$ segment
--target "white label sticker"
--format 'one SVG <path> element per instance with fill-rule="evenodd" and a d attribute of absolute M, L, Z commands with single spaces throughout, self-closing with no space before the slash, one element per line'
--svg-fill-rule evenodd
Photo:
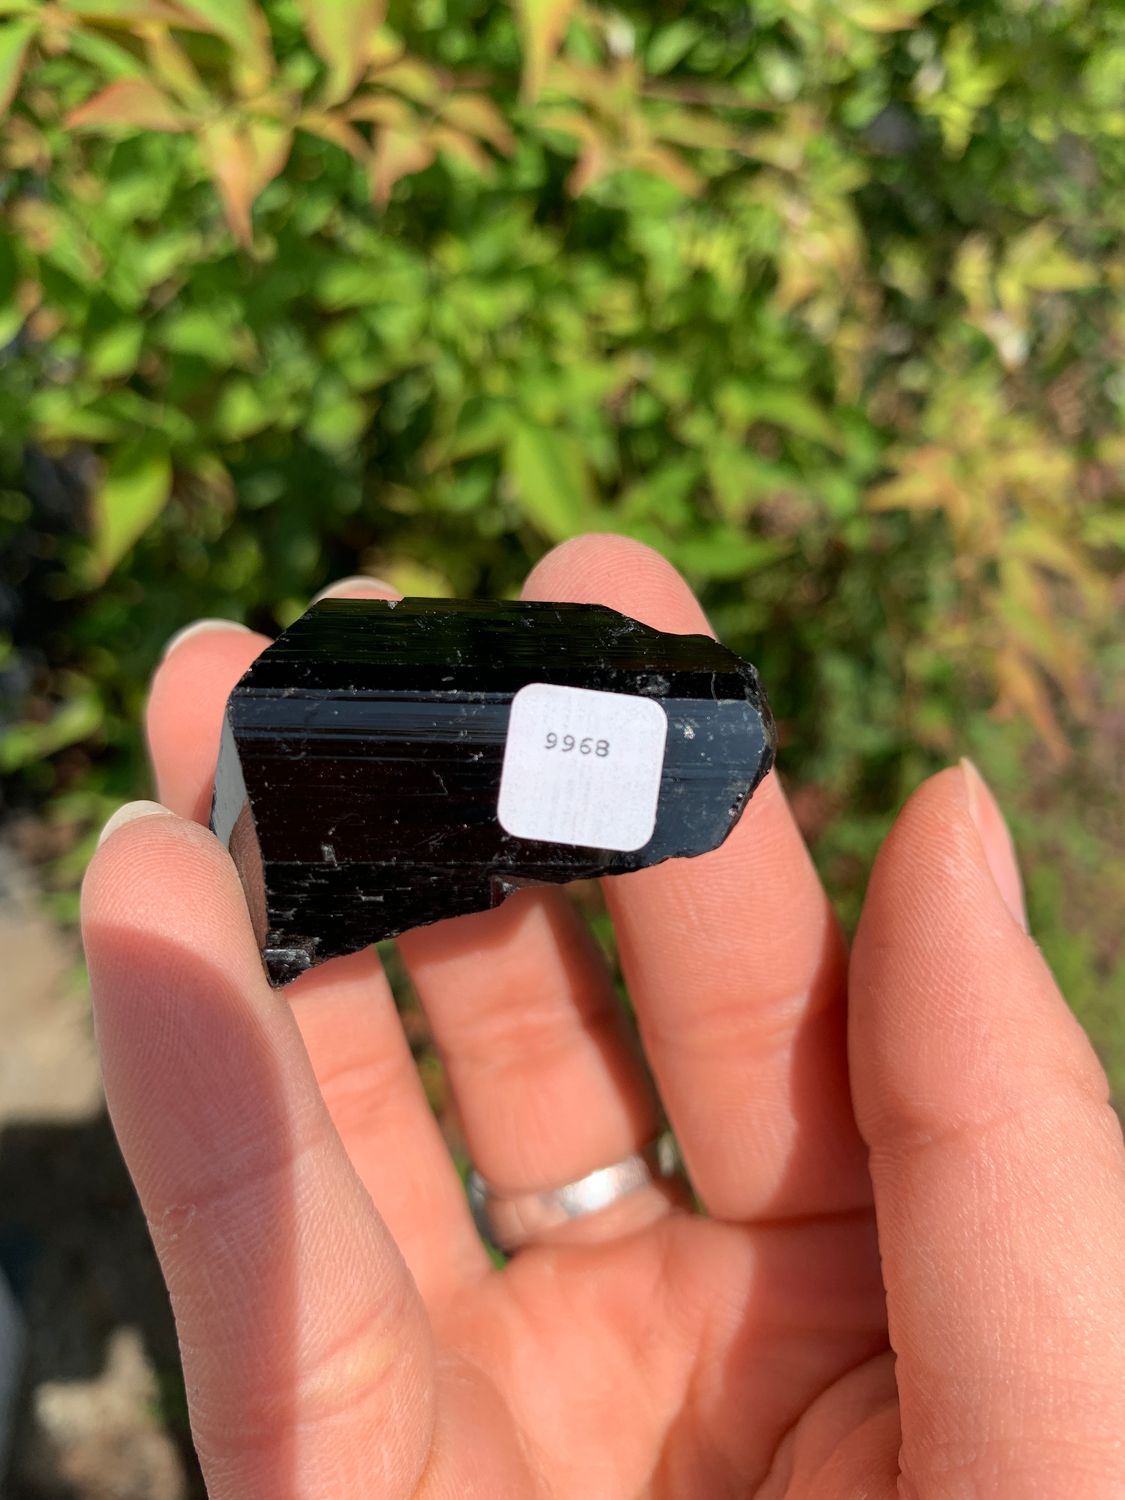
<path fill-rule="evenodd" d="M 505 831 L 520 838 L 628 852 L 645 846 L 654 832 L 668 723 L 663 705 L 649 698 L 534 682 L 520 689 L 513 697 L 500 785 L 498 818 Z"/>

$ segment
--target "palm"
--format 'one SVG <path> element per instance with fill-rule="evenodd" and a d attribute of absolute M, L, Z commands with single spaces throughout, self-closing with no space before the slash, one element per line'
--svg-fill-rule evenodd
<path fill-rule="evenodd" d="M 834 1221 L 758 1229 L 679 1217 L 665 1218 L 620 1241 L 588 1248 L 564 1246 L 528 1251 L 435 1318 L 437 1336 L 457 1365 L 446 1398 L 455 1405 L 469 1375 L 469 1403 L 481 1401 L 480 1384 L 489 1386 L 489 1423 L 480 1425 L 481 1444 L 453 1455 L 452 1467 L 479 1481 L 485 1436 L 493 1494 L 535 1495 L 534 1478 L 543 1478 L 558 1499 L 634 1496 L 750 1496 L 768 1475 L 784 1435 L 833 1383 L 885 1345 L 885 1316 L 869 1214 Z M 527 1476 L 529 1453 L 538 1471 Z"/>

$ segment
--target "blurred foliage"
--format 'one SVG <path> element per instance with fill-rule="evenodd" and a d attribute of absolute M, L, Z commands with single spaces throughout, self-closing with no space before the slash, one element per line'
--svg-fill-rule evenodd
<path fill-rule="evenodd" d="M 852 912 L 876 833 L 918 776 L 984 736 L 1020 796 L 1030 784 L 1011 757 L 1061 767 L 1072 743 L 1103 743 L 1112 714 L 1101 691 L 1125 544 L 1125 12 L 1085 0 L 788 0 L 604 7 L 542 0 L 0 0 L 0 346 L 0 670 L 12 700 L 0 760 L 9 794 L 80 830 L 141 783 L 138 723 L 148 673 L 164 636 L 196 615 L 227 615 L 276 630 L 330 577 L 364 567 L 419 592 L 509 595 L 545 546 L 587 528 L 623 530 L 661 548 L 700 590 L 721 634 L 758 661 L 778 712 L 802 818 Z M 1090 991 L 1107 976 L 1101 957 L 1083 969 Z"/>

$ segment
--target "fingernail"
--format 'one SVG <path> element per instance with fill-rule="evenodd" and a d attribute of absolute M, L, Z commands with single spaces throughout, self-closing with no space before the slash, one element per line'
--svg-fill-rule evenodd
<path fill-rule="evenodd" d="M 124 804 L 113 813 L 103 827 L 98 839 L 97 847 L 101 846 L 111 834 L 124 825 L 137 819 L 156 815 L 173 816 L 169 809 L 157 802 L 148 800 L 137 800 Z"/>
<path fill-rule="evenodd" d="M 222 630 L 248 632 L 248 627 L 236 621 L 216 618 L 204 618 L 191 623 L 174 634 L 165 645 L 161 660 L 165 659 L 177 648 L 189 639 L 206 632 Z"/>
<path fill-rule="evenodd" d="M 967 758 L 962 758 L 960 764 L 966 787 L 970 813 L 981 839 L 989 868 L 1009 910 L 1023 929 L 1029 930 L 1021 879 L 1014 846 L 1008 826 L 990 789 L 973 762 Z"/>
<path fill-rule="evenodd" d="M 391 583 L 371 575 L 355 575 L 333 582 L 314 596 L 311 602 L 315 603 L 329 597 L 347 596 L 359 590 L 380 593 L 394 597 L 398 597 L 398 591 Z"/>

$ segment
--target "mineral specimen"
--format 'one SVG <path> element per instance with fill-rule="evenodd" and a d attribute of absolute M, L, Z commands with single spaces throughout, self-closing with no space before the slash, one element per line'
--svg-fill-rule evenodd
<path fill-rule="evenodd" d="M 697 855 L 720 845 L 773 761 L 776 732 L 754 668 L 708 636 L 663 633 L 606 607 L 574 604 L 451 601 L 419 598 L 399 601 L 328 599 L 315 604 L 256 659 L 229 696 L 218 755 L 210 825 L 236 862 L 269 981 L 278 986 L 326 959 L 435 920 L 495 906 L 518 887 L 637 870 L 672 857 Z"/>

